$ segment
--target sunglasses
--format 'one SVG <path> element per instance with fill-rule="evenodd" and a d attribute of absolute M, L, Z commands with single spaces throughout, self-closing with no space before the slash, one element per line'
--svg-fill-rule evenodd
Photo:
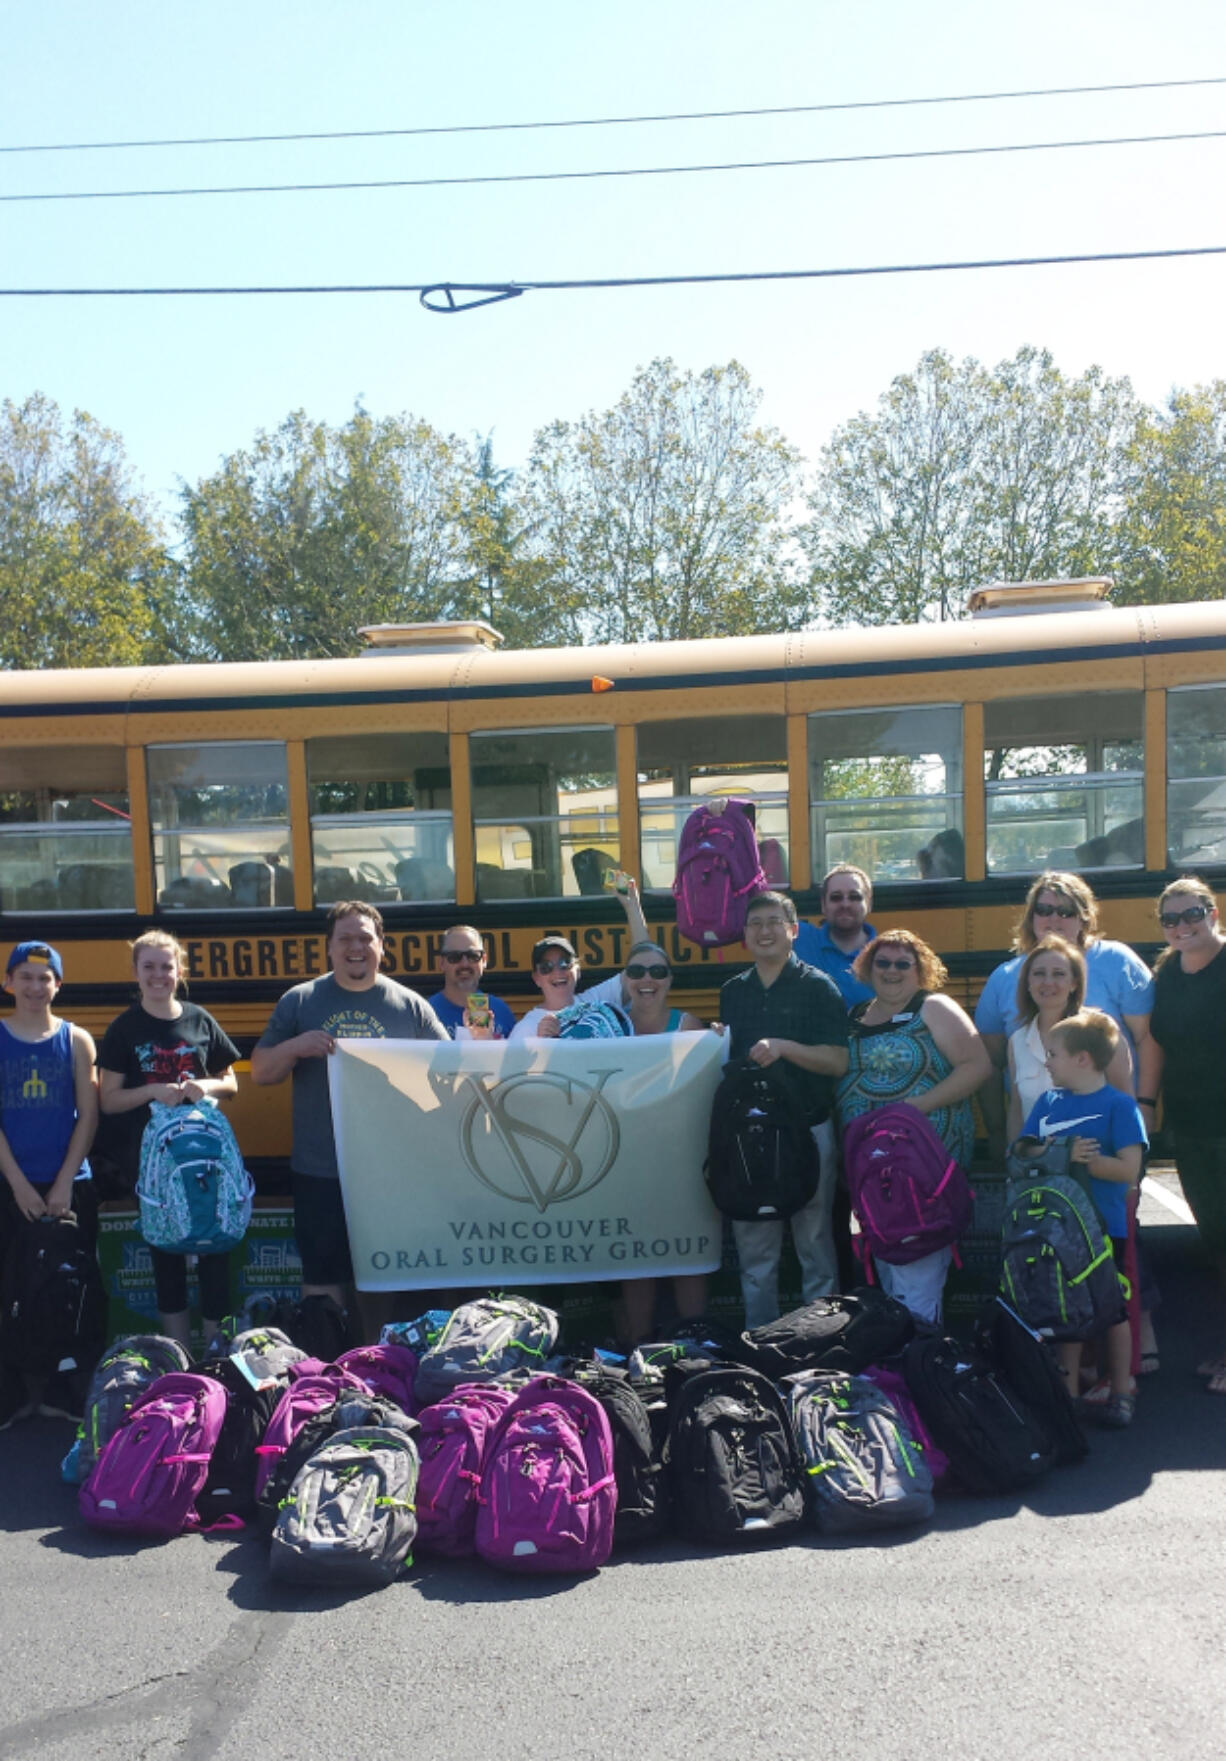
<path fill-rule="evenodd" d="M 545 960 L 538 962 L 535 970 L 543 975 L 547 975 L 555 971 L 568 971 L 576 964 L 573 956 L 561 955 L 553 960 Z"/>
<path fill-rule="evenodd" d="M 911 958 L 890 958 L 883 956 L 878 956 L 873 963 L 873 969 L 903 971 L 914 969 L 915 961 Z"/>
<path fill-rule="evenodd" d="M 627 978 L 633 980 L 640 980 L 646 977 L 661 981 L 671 976 L 670 968 L 664 964 L 657 964 L 647 965 L 639 963 L 633 963 L 626 966 L 625 973 Z"/>
<path fill-rule="evenodd" d="M 1035 904 L 1033 908 L 1033 916 L 1041 918 L 1058 917 L 1065 920 L 1071 920 L 1080 917 L 1080 912 L 1076 907 L 1070 904 L 1058 905 L 1044 902 Z"/>
<path fill-rule="evenodd" d="M 1197 904 L 1176 912 L 1165 912 L 1160 914 L 1159 920 L 1163 929 L 1172 929 L 1182 924 L 1192 924 L 1204 920 L 1210 908 L 1202 904 Z"/>
<path fill-rule="evenodd" d="M 846 893 L 831 891 L 826 894 L 827 901 L 831 903 L 850 902 L 858 903 L 864 902 L 865 895 L 858 891 L 851 891 Z"/>
<path fill-rule="evenodd" d="M 465 962 L 479 962 L 484 961 L 486 957 L 483 949 L 455 949 L 441 951 L 441 957 L 443 961 L 451 965 L 458 965 Z"/>

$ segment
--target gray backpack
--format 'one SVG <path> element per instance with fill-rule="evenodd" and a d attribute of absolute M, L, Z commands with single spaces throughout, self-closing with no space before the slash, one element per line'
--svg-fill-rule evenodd
<path fill-rule="evenodd" d="M 788 1378 L 793 1424 L 804 1461 L 817 1527 L 825 1535 L 865 1533 L 925 1521 L 933 1517 L 933 1479 L 921 1449 L 896 1407 L 882 1389 L 864 1377 L 808 1370 Z"/>
<path fill-rule="evenodd" d="M 453 1313 L 434 1345 L 423 1356 L 416 1371 L 415 1394 L 422 1407 L 444 1400 L 461 1384 L 506 1381 L 518 1374 L 540 1373 L 558 1340 L 558 1316 L 551 1310 L 518 1295 L 483 1298 L 461 1305 Z"/>
<path fill-rule="evenodd" d="M 415 1504 L 419 1467 L 418 1447 L 407 1429 L 360 1427 L 333 1434 L 301 1468 L 280 1511 L 272 1534 L 270 1564 L 273 1575 L 281 1580 L 347 1587 L 381 1587 L 394 1581 L 410 1559 L 410 1550 L 417 1531 Z"/>
<path fill-rule="evenodd" d="M 135 1335 L 119 1338 L 106 1351 L 96 1366 L 86 1397 L 83 1420 L 77 1434 L 77 1446 L 72 1455 L 74 1484 L 85 1482 L 104 1444 L 119 1428 L 132 1406 L 151 1384 L 165 1374 L 190 1370 L 192 1360 L 184 1347 L 168 1337 L 153 1335 Z"/>
<path fill-rule="evenodd" d="M 1054 1341 L 1083 1341 L 1097 1337 L 1123 1317 L 1122 1283 L 1099 1215 L 1084 1185 L 1069 1173 L 1045 1171 L 1044 1165 L 1057 1149 L 1067 1154 L 1067 1145 L 1048 1145 L 1037 1165 L 1020 1163 L 1012 1150 L 1008 1163 L 1011 1174 L 1019 1165 L 1028 1167 L 1024 1182 L 1009 1187 L 1002 1225 L 1001 1294 L 1034 1332 Z"/>

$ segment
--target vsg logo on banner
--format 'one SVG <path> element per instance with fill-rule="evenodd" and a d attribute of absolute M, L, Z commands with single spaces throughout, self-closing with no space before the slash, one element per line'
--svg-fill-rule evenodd
<path fill-rule="evenodd" d="M 724 1052 L 722 1039 L 710 1032 L 595 1041 L 467 1042 L 340 1040 L 328 1064 L 333 1116 L 357 1286 L 368 1290 L 586 1281 L 716 1270 L 721 1258 L 721 1221 L 702 1180 L 710 1113 Z"/>

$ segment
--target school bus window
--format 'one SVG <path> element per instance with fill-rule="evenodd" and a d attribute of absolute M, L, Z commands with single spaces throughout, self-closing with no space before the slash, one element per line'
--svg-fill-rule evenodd
<path fill-rule="evenodd" d="M 939 705 L 821 713 L 808 717 L 809 778 L 814 874 L 819 877 L 840 862 L 862 867 L 877 882 L 960 878 L 964 872 L 962 821 L 962 717 L 959 705 Z"/>
<path fill-rule="evenodd" d="M 455 899 L 455 885 L 448 741 L 445 733 L 425 732 L 324 737 L 306 741 L 312 836 L 314 899 L 319 905 L 357 896 L 376 902 Z"/>
<path fill-rule="evenodd" d="M 1170 865 L 1189 869 L 1226 863 L 1226 686 L 1172 688 L 1167 697 L 1167 815 Z"/>
<path fill-rule="evenodd" d="M 604 891 L 606 873 L 617 867 L 619 847 L 614 734 L 611 726 L 474 732 L 469 741 L 476 858 L 476 888 L 478 901 L 509 898 L 573 896 Z"/>
<path fill-rule="evenodd" d="M 221 742 L 204 744 L 168 744 L 148 747 L 147 768 L 157 900 L 161 909 L 267 908 L 292 906 L 286 751 L 281 742 Z"/>
<path fill-rule="evenodd" d="M 124 751 L 113 747 L 8 747 L 0 748 L 0 905 L 5 911 L 132 910 L 134 903 L 132 854 Z"/>
<path fill-rule="evenodd" d="M 773 885 L 787 885 L 789 869 L 788 848 L 786 720 L 782 715 L 744 715 L 640 723 L 636 738 L 639 807 L 641 876 L 643 887 L 668 890 L 675 876 L 677 846 L 686 818 L 707 797 L 714 795 L 752 800 L 764 869 Z"/>
<path fill-rule="evenodd" d="M 985 776 L 988 873 L 1031 873 L 1047 868 L 1073 870 L 1142 865 L 1144 858 L 1143 797 L 1143 695 L 1137 691 L 1002 700 L 985 705 Z"/>

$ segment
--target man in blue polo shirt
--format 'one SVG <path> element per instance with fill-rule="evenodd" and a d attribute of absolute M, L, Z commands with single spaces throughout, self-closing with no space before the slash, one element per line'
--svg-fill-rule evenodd
<path fill-rule="evenodd" d="M 721 1020 L 728 1033 L 732 1059 L 746 1058 L 772 1072 L 802 1108 L 817 1145 L 820 1168 L 818 1188 L 813 1200 L 790 1218 L 806 1303 L 834 1293 L 838 1287 L 838 1267 L 830 1217 L 838 1171 L 831 1115 L 836 1083 L 848 1068 L 846 1008 L 832 979 L 795 958 L 793 944 L 797 934 L 797 914 L 791 898 L 770 890 L 749 900 L 743 941 L 755 964 L 721 986 Z M 733 1221 L 748 1328 L 764 1325 L 778 1317 L 778 1269 L 785 1225 L 781 1220 Z"/>
<path fill-rule="evenodd" d="M 449 929 L 445 934 L 438 958 L 444 988 L 429 999 L 432 1008 L 452 1039 L 457 1038 L 457 1029 L 466 1028 L 466 1013 L 469 997 L 482 988 L 487 958 L 482 938 L 477 930 L 467 925 L 458 925 Z M 508 1039 L 515 1025 L 514 1017 L 508 1005 L 499 998 L 489 997 L 493 1039 Z"/>
<path fill-rule="evenodd" d="M 873 997 L 872 989 L 854 976 L 850 968 L 858 953 L 877 933 L 865 920 L 872 904 L 872 884 L 865 872 L 853 866 L 839 866 L 828 872 L 821 886 L 823 922 L 816 926 L 806 922 L 800 924 L 793 950 L 799 959 L 825 973 L 835 982 L 847 1007 Z"/>

